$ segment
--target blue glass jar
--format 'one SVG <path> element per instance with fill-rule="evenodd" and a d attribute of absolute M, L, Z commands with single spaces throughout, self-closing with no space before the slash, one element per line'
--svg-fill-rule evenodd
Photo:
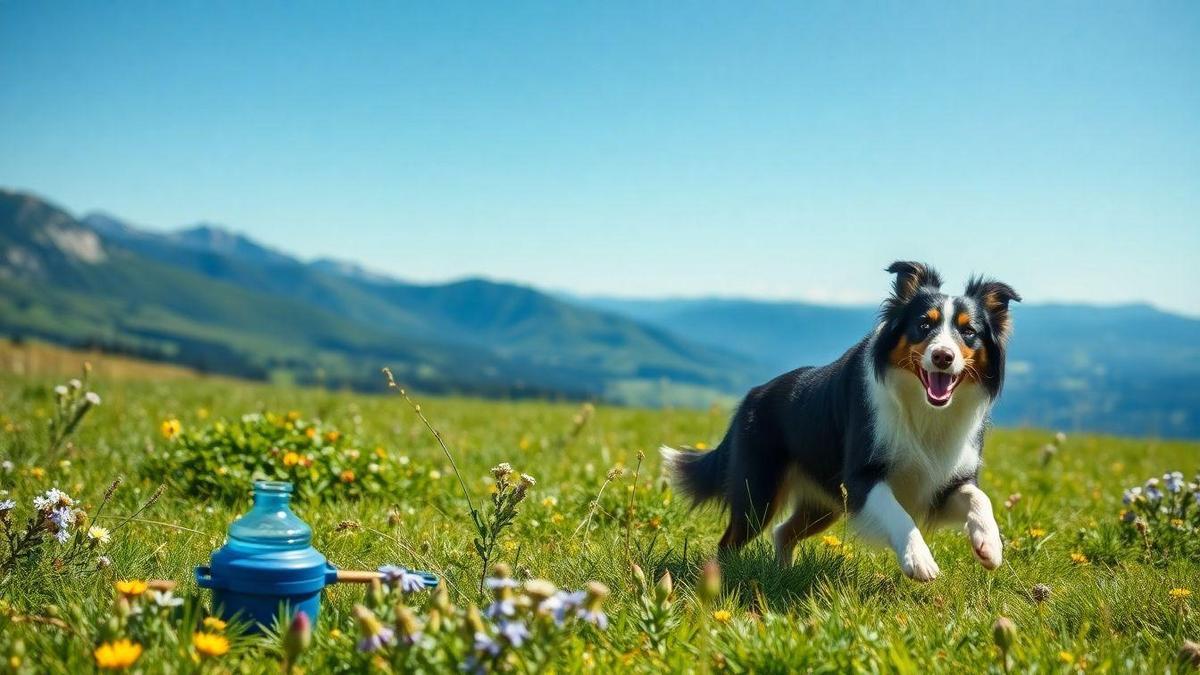
<path fill-rule="evenodd" d="M 302 609 L 315 624 L 318 616 L 321 592 L 325 585 L 337 582 L 338 571 L 312 545 L 312 529 L 291 511 L 289 504 L 293 485 L 280 481 L 259 481 L 254 483 L 254 501 L 252 509 L 229 527 L 227 542 L 212 555 L 211 566 L 196 567 L 195 576 L 200 587 L 212 590 L 214 610 L 225 619 L 237 617 L 252 622 L 252 630 L 271 625 L 283 611 L 289 617 Z"/>

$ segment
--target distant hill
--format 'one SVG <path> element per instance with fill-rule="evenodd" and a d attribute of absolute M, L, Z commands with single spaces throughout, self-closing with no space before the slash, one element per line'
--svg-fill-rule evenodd
<path fill-rule="evenodd" d="M 1084 429 L 1121 434 L 1200 438 L 1200 321 L 1162 311 L 1143 304 L 1102 307 L 1085 305 L 1024 303 L 1013 307 L 1015 329 L 1010 348 L 1010 366 L 1005 390 L 994 415 L 997 423 L 1067 429 Z M 678 300 L 632 300 L 613 298 L 578 300 L 606 311 L 617 312 L 708 345 L 737 352 L 777 374 L 798 366 L 828 363 L 868 332 L 878 316 L 876 306 L 832 307 L 803 303 L 716 299 Z"/>
<path fill-rule="evenodd" d="M 98 212 L 79 219 L 36 195 L 0 190 L 0 334 L 37 337 L 75 346 L 90 346 L 183 364 L 203 371 L 326 386 L 380 389 L 379 367 L 391 365 L 405 381 L 427 390 L 493 396 L 596 398 L 623 403 L 699 405 L 732 400 L 753 384 L 798 365 L 828 363 L 869 330 L 876 318 L 875 306 L 833 307 L 802 303 L 720 299 L 644 300 L 557 297 L 527 286 L 474 279 L 442 284 L 412 284 L 349 262 L 325 259 L 307 262 L 216 225 L 201 224 L 173 232 L 155 232 Z M 1008 383 L 995 417 L 998 423 L 1145 435 L 1200 438 L 1200 322 L 1141 305 L 1107 307 L 1023 304 L 1016 306 Z"/>
<path fill-rule="evenodd" d="M 614 314 L 570 304 L 527 287 L 476 280 L 439 285 L 408 284 L 325 261 L 307 263 L 215 226 L 203 225 L 171 233 L 154 233 L 101 213 L 79 220 L 37 196 L 0 190 L 0 331 L 75 344 L 92 344 L 235 375 L 378 389 L 380 365 L 392 365 L 405 380 L 427 389 L 488 395 L 597 397 L 630 402 L 707 401 L 743 386 L 752 367 L 746 360 Z"/>

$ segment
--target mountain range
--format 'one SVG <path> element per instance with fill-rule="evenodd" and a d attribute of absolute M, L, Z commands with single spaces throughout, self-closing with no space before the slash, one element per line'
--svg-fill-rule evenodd
<path fill-rule="evenodd" d="M 306 261 L 213 224 L 200 224 L 169 233 L 144 229 L 102 212 L 77 217 L 37 195 L 0 189 L 0 333 L 92 346 L 186 364 L 205 371 L 286 382 L 374 390 L 383 387 L 378 368 L 388 364 L 404 382 L 428 391 L 511 397 L 587 398 L 634 404 L 704 405 L 730 402 L 749 386 L 797 365 L 829 362 L 866 333 L 875 322 L 876 308 L 723 299 L 643 300 L 559 296 L 526 286 L 474 278 L 442 284 L 413 284 L 336 259 Z M 1200 437 L 1200 322 L 1148 306 L 1023 305 L 1016 308 L 1007 387 L 994 416 L 998 423 L 1178 437 Z"/>

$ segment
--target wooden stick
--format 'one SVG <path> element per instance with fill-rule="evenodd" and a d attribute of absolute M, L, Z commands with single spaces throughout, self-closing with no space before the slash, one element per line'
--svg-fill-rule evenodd
<path fill-rule="evenodd" d="M 370 583 L 376 579 L 382 579 L 383 575 L 377 571 L 343 570 L 337 570 L 337 581 L 340 583 Z"/>

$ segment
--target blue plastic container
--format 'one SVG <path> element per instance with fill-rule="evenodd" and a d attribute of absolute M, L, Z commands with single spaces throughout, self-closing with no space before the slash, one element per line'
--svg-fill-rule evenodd
<path fill-rule="evenodd" d="M 254 484 L 254 502 L 251 510 L 231 525 L 225 545 L 213 554 L 210 566 L 196 567 L 195 576 L 200 587 L 213 590 L 213 609 L 225 619 L 236 617 L 253 622 L 255 628 L 271 625 L 282 609 L 290 616 L 302 609 L 315 624 L 318 617 L 321 591 L 326 585 L 337 581 L 338 570 L 311 545 L 312 529 L 292 512 L 289 505 L 292 489 L 291 483 L 278 481 L 259 481 Z"/>

